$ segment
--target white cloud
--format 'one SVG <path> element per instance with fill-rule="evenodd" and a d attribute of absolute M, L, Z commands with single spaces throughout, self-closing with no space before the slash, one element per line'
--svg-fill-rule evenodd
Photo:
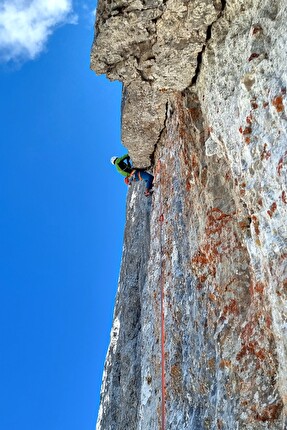
<path fill-rule="evenodd" d="M 95 18 L 96 17 L 97 9 L 96 7 L 92 12 L 92 14 Z"/>
<path fill-rule="evenodd" d="M 76 23 L 77 18 L 72 12 L 72 4 L 71 0 L 5 0 L 0 5 L 0 62 L 19 61 L 23 61 L 35 58 L 45 47 L 47 40 L 54 30 L 56 26 L 71 23 Z"/>

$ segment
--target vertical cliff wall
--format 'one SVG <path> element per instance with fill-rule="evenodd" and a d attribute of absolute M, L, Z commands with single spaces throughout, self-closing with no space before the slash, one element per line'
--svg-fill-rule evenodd
<path fill-rule="evenodd" d="M 142 184 L 136 184 L 128 192 L 124 249 L 110 345 L 105 366 L 97 430 L 150 429 L 286 429 L 287 374 L 286 305 L 287 292 L 286 251 L 286 164 L 287 148 L 286 133 L 287 35 L 286 30 L 287 8 L 285 1 L 234 0 L 230 2 L 205 0 L 182 1 L 178 0 L 137 0 L 109 1 L 99 0 L 95 37 L 90 64 L 95 71 L 123 81 L 122 139 L 137 167 L 151 166 L 155 176 L 155 192 L 150 200 L 143 196 Z"/>

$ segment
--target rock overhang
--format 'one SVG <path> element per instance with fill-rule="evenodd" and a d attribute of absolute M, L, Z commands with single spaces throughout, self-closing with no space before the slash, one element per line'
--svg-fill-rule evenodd
<path fill-rule="evenodd" d="M 111 80 L 118 80 L 123 83 L 125 96 L 122 111 L 122 144 L 127 147 L 135 165 L 140 168 L 150 166 L 153 153 L 164 126 L 166 107 L 169 92 L 182 91 L 191 85 L 198 66 L 198 56 L 206 42 L 208 32 L 213 22 L 217 20 L 222 10 L 222 2 L 209 0 L 195 0 L 187 2 L 182 0 L 120 1 L 110 2 L 103 0 L 99 2 L 95 30 L 95 39 L 92 47 L 91 60 L 91 68 L 98 74 L 105 74 Z"/>

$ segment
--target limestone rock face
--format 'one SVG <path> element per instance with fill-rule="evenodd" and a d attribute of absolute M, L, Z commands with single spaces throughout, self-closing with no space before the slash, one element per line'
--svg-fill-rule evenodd
<path fill-rule="evenodd" d="M 132 185 L 128 193 L 125 241 L 113 329 L 104 374 L 97 430 L 144 430 L 287 429 L 286 413 L 287 391 L 287 258 L 286 239 L 287 199 L 286 182 L 287 134 L 286 97 L 287 5 L 284 0 L 183 1 L 169 0 L 108 2 L 101 0 L 99 4 L 95 40 L 92 52 L 92 66 L 96 71 L 123 82 L 122 138 L 136 165 L 142 167 L 152 164 L 155 177 L 153 197 L 147 200 L 143 195 L 143 183 Z"/>

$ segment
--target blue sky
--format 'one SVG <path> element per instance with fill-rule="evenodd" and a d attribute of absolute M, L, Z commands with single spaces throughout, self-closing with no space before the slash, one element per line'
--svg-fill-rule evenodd
<path fill-rule="evenodd" d="M 103 364 L 108 345 L 121 256 L 125 214 L 126 186 L 109 161 L 111 155 L 122 155 L 125 151 L 120 142 L 120 118 L 121 84 L 108 82 L 104 77 L 97 77 L 89 68 L 89 58 L 93 35 L 95 1 L 73 2 L 66 0 L 34 0 L 30 1 L 5 0 L 0 3 L 0 199 L 1 203 L 0 222 L 0 430 L 94 430 L 97 416 Z"/>

